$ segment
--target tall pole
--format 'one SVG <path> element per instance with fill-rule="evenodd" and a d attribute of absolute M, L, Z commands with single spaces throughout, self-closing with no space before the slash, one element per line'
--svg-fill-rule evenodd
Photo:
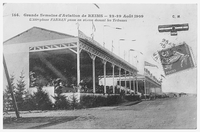
<path fill-rule="evenodd" d="M 80 51 L 79 42 L 77 42 L 77 87 L 80 83 Z M 78 92 L 80 92 L 79 90 Z"/>
<path fill-rule="evenodd" d="M 137 78 L 137 73 L 136 76 L 136 84 L 137 94 L 138 92 L 138 84 L 139 86 Z M 143 55 L 143 53 L 139 51 L 132 49 L 129 50 L 132 51 L 136 51 L 142 55 Z M 138 68 L 138 61 L 136 58 L 136 68 Z M 137 58 L 137 56 L 135 57 Z"/>
<path fill-rule="evenodd" d="M 118 52 L 120 58 L 120 41 L 124 41 L 126 39 L 119 39 L 118 42 Z"/>
<path fill-rule="evenodd" d="M 122 28 L 118 27 L 114 27 L 107 25 L 103 25 L 103 39 L 104 43 L 103 41 L 103 45 L 105 48 L 105 39 L 104 35 L 105 33 L 105 29 L 104 28 L 107 27 L 118 30 L 122 30 Z"/>
<path fill-rule="evenodd" d="M 137 94 L 138 92 L 138 82 L 137 78 L 138 74 L 136 74 L 136 84 Z M 136 61 L 136 66 L 138 69 L 137 65 L 138 67 L 137 59 Z"/>
<path fill-rule="evenodd" d="M 4 56 L 3 54 L 3 63 L 6 76 L 9 88 L 10 94 L 11 92 L 12 101 L 16 115 L 17 118 L 21 118 L 20 117 L 17 105 L 15 97 L 13 93 L 13 89 L 12 89 L 9 75 L 6 63 Z"/>

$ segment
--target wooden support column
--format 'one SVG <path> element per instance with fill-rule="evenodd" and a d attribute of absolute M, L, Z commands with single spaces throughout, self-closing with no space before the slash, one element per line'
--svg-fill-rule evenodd
<path fill-rule="evenodd" d="M 96 56 L 93 60 L 93 93 L 97 92 L 95 90 L 95 60 Z"/>
<path fill-rule="evenodd" d="M 113 63 L 112 65 L 112 69 L 113 67 L 112 71 L 113 77 L 112 75 L 113 79 L 113 94 L 115 94 L 115 87 L 114 84 L 115 86 L 114 81 L 114 75 L 115 77 L 114 72 L 115 65 Z"/>
<path fill-rule="evenodd" d="M 136 90 L 137 92 L 135 93 L 138 93 L 138 85 L 137 74 L 136 77 Z"/>
<path fill-rule="evenodd" d="M 119 79 L 120 91 L 121 93 L 121 68 L 119 68 Z"/>
<path fill-rule="evenodd" d="M 106 95 L 106 65 L 107 61 L 105 60 L 102 61 L 104 65 L 104 92 Z"/>
<path fill-rule="evenodd" d="M 96 93 L 95 88 L 95 62 L 96 56 L 93 54 L 89 54 L 92 60 L 92 66 L 93 80 L 93 93 Z"/>
<path fill-rule="evenodd" d="M 126 78 L 127 80 L 126 75 L 126 71 L 125 69 L 125 94 L 127 94 L 127 83 L 126 82 L 127 82 Z"/>
<path fill-rule="evenodd" d="M 80 82 L 80 49 L 79 42 L 77 42 L 77 86 L 79 86 Z M 77 91 L 80 92 L 80 89 Z"/>
<path fill-rule="evenodd" d="M 134 73 L 133 76 L 133 86 L 134 94 L 136 94 L 136 90 L 135 92 L 136 89 L 135 86 L 136 88 L 135 84 Z"/>
<path fill-rule="evenodd" d="M 131 86 L 132 84 L 131 77 L 131 73 L 129 71 L 129 86 L 130 90 L 132 90 Z"/>
<path fill-rule="evenodd" d="M 149 82 L 147 80 L 146 85 L 146 94 L 149 94 Z"/>
<path fill-rule="evenodd" d="M 133 87 L 134 93 L 136 93 L 135 89 L 136 90 L 135 86 L 136 88 L 135 84 L 135 80 L 133 78 Z"/>
<path fill-rule="evenodd" d="M 146 98 L 146 93 L 147 95 L 146 90 L 146 81 L 144 77 L 144 88 L 145 100 Z"/>

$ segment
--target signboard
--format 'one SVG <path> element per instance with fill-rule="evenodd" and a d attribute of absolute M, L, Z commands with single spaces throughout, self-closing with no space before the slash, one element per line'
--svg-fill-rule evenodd
<path fill-rule="evenodd" d="M 191 53 L 187 44 L 180 44 L 182 45 L 175 46 L 171 48 L 165 49 L 158 52 L 158 53 L 160 57 L 161 63 L 163 67 L 163 69 L 165 73 L 165 75 L 173 74 L 174 73 L 188 69 L 193 68 L 194 66 L 194 64 Z"/>

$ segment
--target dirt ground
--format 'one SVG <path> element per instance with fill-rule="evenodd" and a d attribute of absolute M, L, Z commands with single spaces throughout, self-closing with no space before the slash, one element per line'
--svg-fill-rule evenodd
<path fill-rule="evenodd" d="M 197 96 L 181 96 L 183 97 L 172 98 L 158 99 L 150 101 L 143 101 L 137 104 L 128 106 L 120 105 L 122 106 L 105 107 L 91 108 L 89 109 L 61 111 L 47 111 L 39 112 L 41 111 L 27 112 L 21 112 L 20 116 L 24 117 L 13 121 L 12 118 L 7 117 L 15 117 L 14 113 L 4 115 L 5 121 L 4 119 L 3 129 L 193 129 L 197 128 Z"/>

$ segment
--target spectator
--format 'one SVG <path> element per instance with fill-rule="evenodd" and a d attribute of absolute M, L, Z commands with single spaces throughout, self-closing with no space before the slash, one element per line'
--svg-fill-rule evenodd
<path fill-rule="evenodd" d="M 57 95 L 57 96 L 61 94 L 62 92 L 63 84 L 60 78 L 56 79 L 54 82 L 54 86 L 55 92 Z"/>

